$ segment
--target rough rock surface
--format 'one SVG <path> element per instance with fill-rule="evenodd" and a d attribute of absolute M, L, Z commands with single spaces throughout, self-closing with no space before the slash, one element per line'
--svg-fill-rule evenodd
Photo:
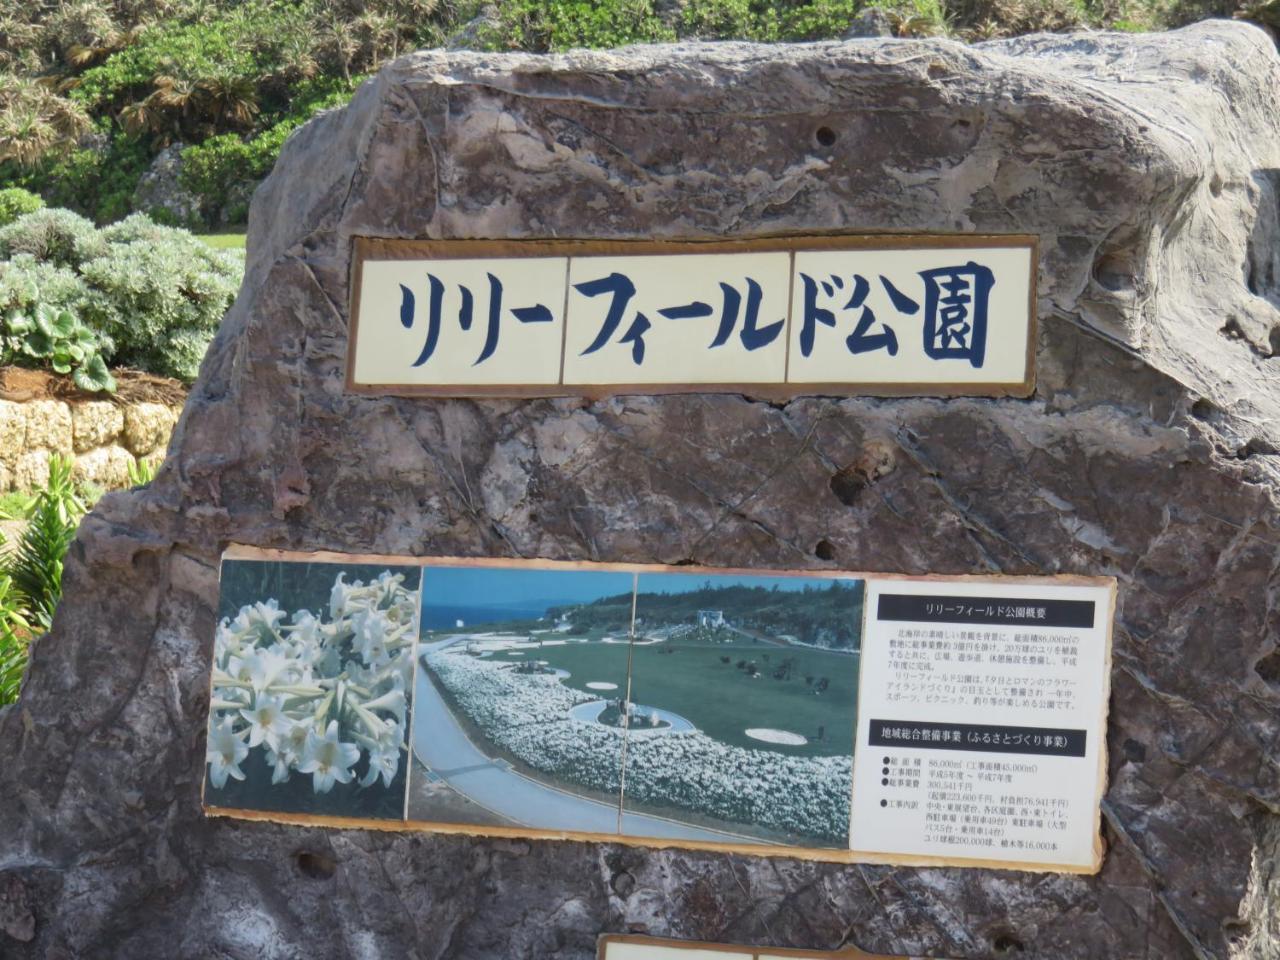
<path fill-rule="evenodd" d="M 20 703 L 0 714 L 0 952 L 7 957 L 590 958 L 598 932 L 637 930 L 682 937 L 977 958 L 1274 958 L 1280 797 L 1279 393 L 1280 301 L 1280 61 L 1268 36 L 1241 24 L 1209 23 L 1168 35 L 1037 37 L 970 48 L 948 41 L 861 41 L 804 46 L 703 45 L 549 57 L 418 54 L 389 65 L 344 111 L 327 114 L 295 135 L 253 203 L 246 284 L 209 353 L 159 479 L 147 491 L 108 495 L 80 529 L 53 632 L 37 643 Z M 1109 853 L 1098 877 L 837 865 L 602 845 L 310 829 L 202 818 L 199 801 L 219 551 L 229 540 L 282 548 L 905 571 L 1112 574 L 1120 579 L 1104 826 Z M 1030 400 L 802 399 L 779 405 L 731 395 L 515 402 L 346 397 L 342 389 L 351 237 L 738 237 L 821 230 L 1033 231 L 1042 237 L 1038 390 Z"/>
<path fill-rule="evenodd" d="M 185 145 L 181 143 L 175 143 L 160 152 L 142 175 L 132 197 L 132 208 L 154 214 L 161 210 L 179 224 L 197 223 L 200 218 L 200 198 L 183 186 L 181 181 L 182 155 Z"/>
<path fill-rule="evenodd" d="M 70 408 L 63 402 L 52 400 L 36 400 L 25 403 L 25 446 L 29 449 L 44 449 L 70 455 L 74 451 L 72 414 Z"/>

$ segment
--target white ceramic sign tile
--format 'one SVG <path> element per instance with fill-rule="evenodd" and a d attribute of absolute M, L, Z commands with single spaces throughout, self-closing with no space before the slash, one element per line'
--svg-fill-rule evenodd
<path fill-rule="evenodd" d="M 352 375 L 353 385 L 406 384 L 434 386 L 523 384 L 552 385 L 559 383 L 567 257 L 429 260 L 365 260 L 358 307 L 359 323 Z"/>
<path fill-rule="evenodd" d="M 792 296 L 788 382 L 794 384 L 995 383 L 1018 384 L 1026 374 L 1032 262 L 1030 248 L 951 248 L 947 249 L 797 251 Z"/>
<path fill-rule="evenodd" d="M 776 249 L 702 253 L 694 243 L 647 254 L 538 256 L 535 251 L 564 249 L 531 242 L 529 257 L 362 259 L 349 371 L 351 389 L 366 392 L 424 389 L 458 394 L 494 392 L 536 396 L 639 389 L 648 392 L 737 390 L 759 386 L 775 394 L 888 392 L 1022 394 L 1032 389 L 1029 349 L 1036 248 L 1029 238 L 982 246 L 938 246 L 938 238 L 921 238 L 917 247 L 878 249 L 859 242 L 845 249 L 792 249 L 782 240 Z"/>
<path fill-rule="evenodd" d="M 566 385 L 611 384 L 781 383 L 785 374 L 790 255 L 785 252 L 612 257 L 575 256 L 571 263 L 565 362 Z"/>

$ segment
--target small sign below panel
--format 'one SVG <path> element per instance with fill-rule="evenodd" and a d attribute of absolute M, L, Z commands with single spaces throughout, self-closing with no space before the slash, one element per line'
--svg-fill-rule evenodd
<path fill-rule="evenodd" d="M 600 938 L 597 951 L 597 960 L 914 960 L 902 955 L 872 954 L 850 947 L 835 951 L 819 951 L 777 948 L 757 948 L 722 944 L 687 942 L 635 935 L 605 935 Z"/>
<path fill-rule="evenodd" d="M 1099 804 L 1102 789 L 1113 580 L 1099 578 L 897 577 L 852 572 L 740 570 L 602 563 L 294 554 L 234 547 L 224 554 L 211 678 L 204 803 L 209 813 L 292 822 L 543 838 L 565 837 L 855 862 L 970 865 L 1086 873 L 1100 869 Z"/>
<path fill-rule="evenodd" d="M 1033 236 L 830 237 L 710 242 L 473 241 L 400 241 L 359 238 L 355 241 L 347 386 L 351 392 L 378 394 L 538 396 L 692 392 L 730 392 L 777 397 L 813 394 L 1028 396 L 1033 390 L 1037 244 Z"/>

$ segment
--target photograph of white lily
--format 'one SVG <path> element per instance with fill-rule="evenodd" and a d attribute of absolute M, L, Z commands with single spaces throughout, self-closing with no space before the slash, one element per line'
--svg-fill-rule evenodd
<path fill-rule="evenodd" d="M 299 561 L 226 559 L 222 566 L 219 623 L 215 631 L 204 792 L 205 807 L 347 817 L 402 819 L 408 774 L 408 735 L 413 684 L 413 654 L 418 632 L 420 571 L 417 567 Z"/>

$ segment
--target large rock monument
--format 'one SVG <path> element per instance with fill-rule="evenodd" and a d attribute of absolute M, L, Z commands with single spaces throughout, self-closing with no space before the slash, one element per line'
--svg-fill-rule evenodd
<path fill-rule="evenodd" d="M 85 521 L 66 563 L 65 595 L 51 634 L 36 642 L 20 702 L 0 712 L 0 955 L 11 958 L 590 958 L 600 932 L 976 958 L 1175 960 L 1280 957 L 1280 150 L 1280 59 L 1268 34 L 1243 24 L 1210 22 L 1170 34 L 1038 36 L 988 44 L 870 39 L 800 46 L 678 45 L 545 57 L 422 52 L 391 63 L 344 108 L 299 130 L 253 202 L 246 282 L 207 357 L 157 480 L 148 489 L 108 495 Z M 1099 876 L 831 864 L 597 844 L 326 829 L 204 818 L 199 803 L 220 551 L 230 541 L 271 548 L 407 555 L 506 556 L 916 573 L 1102 574 L 1119 578 L 1103 824 L 1107 855 Z M 821 231 L 1039 234 L 1038 389 L 1029 399 L 797 399 L 784 403 L 721 395 L 518 401 L 358 397 L 343 392 L 352 238 L 740 238 Z"/>

